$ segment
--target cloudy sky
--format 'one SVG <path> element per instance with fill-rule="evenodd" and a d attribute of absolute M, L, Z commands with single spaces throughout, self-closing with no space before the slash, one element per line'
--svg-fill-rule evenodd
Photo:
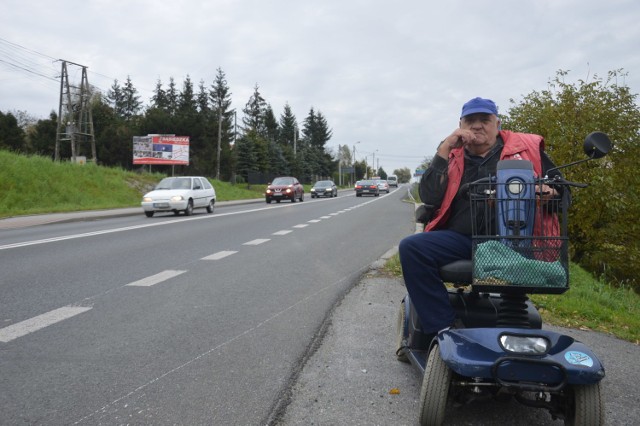
<path fill-rule="evenodd" d="M 564 81 L 573 82 L 607 76 L 608 71 L 622 69 L 629 74 L 617 84 L 627 84 L 633 93 L 640 93 L 640 3 L 636 0 L 495 0 L 489 3 L 469 0 L 399 0 L 211 0 L 205 1 L 121 0 L 4 0 L 0 20 L 0 111 L 24 111 L 41 119 L 58 110 L 60 59 L 87 66 L 89 83 L 106 92 L 117 78 L 121 83 L 129 76 L 146 106 L 159 79 L 166 85 L 172 76 L 180 88 L 188 75 L 196 87 L 201 80 L 210 87 L 219 67 L 225 72 L 232 95 L 233 107 L 241 112 L 256 86 L 279 118 L 287 102 L 300 123 L 312 108 L 323 113 L 334 134 L 328 145 L 335 151 L 340 144 L 355 148 L 358 161 L 366 156 L 389 173 L 404 166 L 413 170 L 428 156 L 432 156 L 438 143 L 456 127 L 462 103 L 477 96 L 493 98 L 502 112 L 534 90 L 545 90 L 558 70 L 570 70 Z M 80 81 L 79 69 L 70 68 L 70 76 Z"/>

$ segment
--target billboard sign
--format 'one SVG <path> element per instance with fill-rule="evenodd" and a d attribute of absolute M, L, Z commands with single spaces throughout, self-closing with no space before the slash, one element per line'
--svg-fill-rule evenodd
<path fill-rule="evenodd" d="M 133 165 L 149 164 L 156 165 L 189 165 L 189 136 L 161 135 L 148 135 L 146 136 L 133 136 Z"/>

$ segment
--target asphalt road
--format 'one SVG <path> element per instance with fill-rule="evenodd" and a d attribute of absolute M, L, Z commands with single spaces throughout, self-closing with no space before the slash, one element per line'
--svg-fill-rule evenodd
<path fill-rule="evenodd" d="M 164 215 L 147 218 L 142 215 L 49 224 L 45 226 L 4 228 L 0 233 L 0 265 L 3 272 L 0 289 L 0 424 L 265 424 L 281 406 L 282 395 L 286 395 L 332 309 L 374 261 L 411 230 L 411 205 L 401 202 L 400 191 L 379 197 L 356 198 L 352 193 L 332 199 L 306 200 L 302 203 L 260 204 L 218 207 L 212 216 L 202 212 L 191 217 Z"/>

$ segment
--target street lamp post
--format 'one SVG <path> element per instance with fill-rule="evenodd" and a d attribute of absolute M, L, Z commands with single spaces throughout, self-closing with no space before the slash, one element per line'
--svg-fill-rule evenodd
<path fill-rule="evenodd" d="M 376 149 L 372 154 L 372 177 L 377 175 L 377 170 L 375 164 L 375 153 L 379 151 Z"/>
<path fill-rule="evenodd" d="M 297 157 L 297 126 L 295 122 L 294 124 L 293 132 L 294 130 L 293 137 L 294 156 L 294 158 Z"/>
<path fill-rule="evenodd" d="M 356 170 L 355 166 L 356 160 L 356 149 L 355 145 L 359 144 L 360 142 L 361 141 L 357 141 L 353 146 L 353 162 L 352 160 L 353 168 L 353 175 L 354 179 L 353 182 L 355 183 L 357 177 L 356 174 Z"/>
<path fill-rule="evenodd" d="M 339 175 L 339 186 L 342 186 L 342 170 L 341 166 L 342 160 L 342 155 L 341 146 L 339 143 L 338 148 L 338 157 Z"/>

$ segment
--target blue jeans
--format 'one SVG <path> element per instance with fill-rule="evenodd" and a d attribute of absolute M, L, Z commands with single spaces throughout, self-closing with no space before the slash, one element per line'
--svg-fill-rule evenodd
<path fill-rule="evenodd" d="M 448 293 L 439 274 L 440 267 L 458 260 L 471 259 L 471 237 L 454 231 L 445 230 L 417 233 L 403 239 L 399 246 L 399 255 L 402 267 L 405 284 L 409 295 L 419 317 L 425 333 L 435 333 L 453 324 L 455 317 L 455 313 L 449 301 Z"/>

